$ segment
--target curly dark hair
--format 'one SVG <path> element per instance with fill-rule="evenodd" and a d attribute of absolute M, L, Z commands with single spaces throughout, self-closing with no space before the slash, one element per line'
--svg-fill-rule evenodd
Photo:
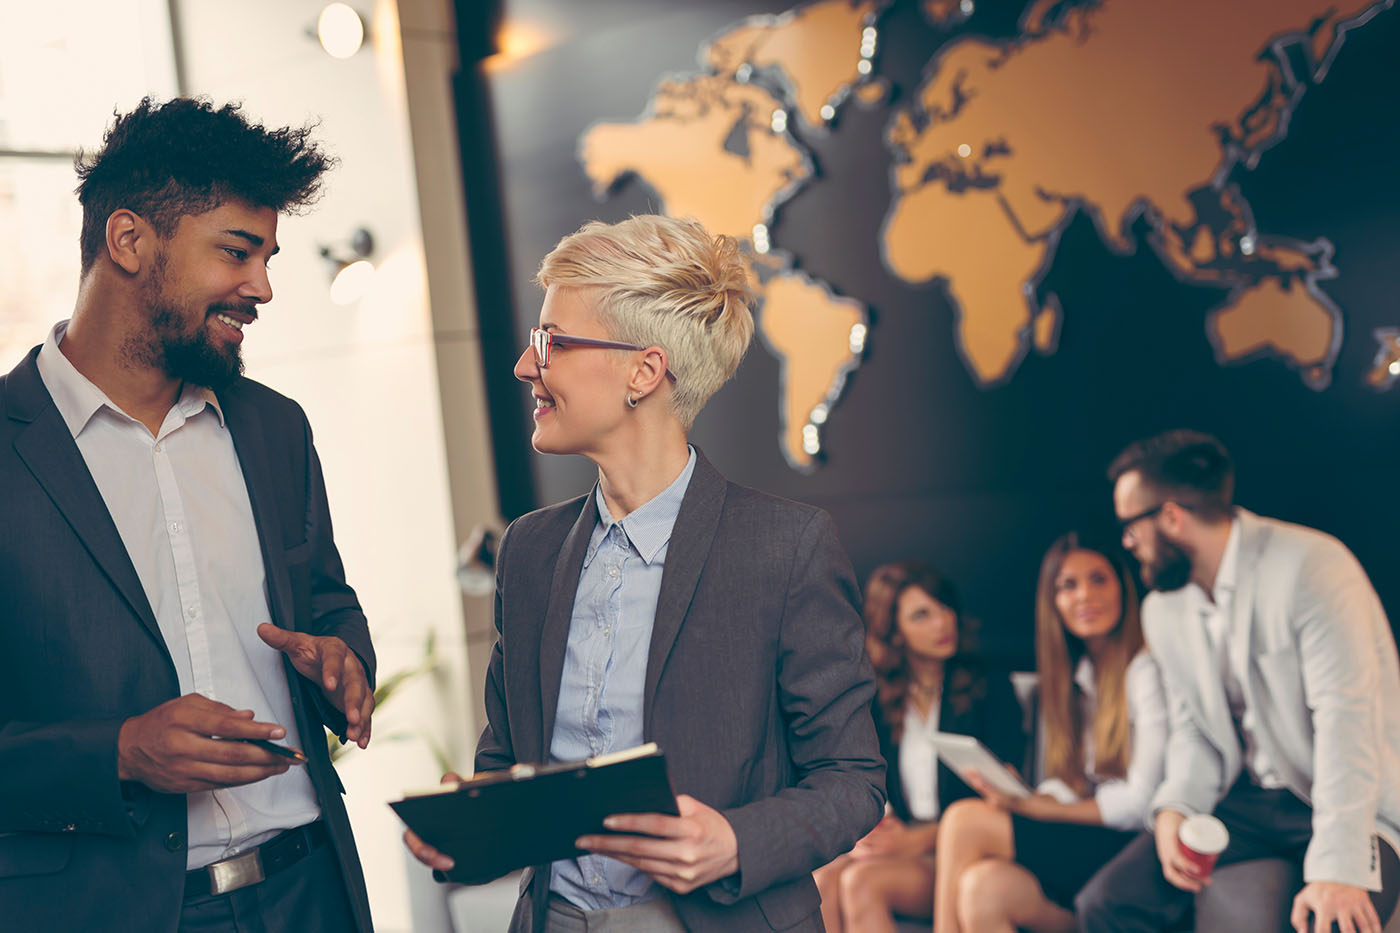
<path fill-rule="evenodd" d="M 233 102 L 217 108 L 207 99 L 177 98 L 160 105 L 147 96 L 129 114 L 119 114 L 105 135 L 102 148 L 94 153 L 78 152 L 74 164 L 80 183 L 76 191 L 84 210 L 80 241 L 82 272 L 87 273 L 104 248 L 107 219 L 117 210 L 127 208 L 144 218 L 163 239 L 173 235 L 181 217 L 209 211 L 232 199 L 257 207 L 272 207 L 281 214 L 311 205 L 320 195 L 322 175 L 336 163 L 310 139 L 316 124 L 270 130 L 248 120 Z"/>
<path fill-rule="evenodd" d="M 900 742 L 909 694 L 910 671 L 904 644 L 897 627 L 897 608 L 900 595 L 911 587 L 918 588 L 953 612 L 957 618 L 957 650 L 944 666 L 944 698 L 951 708 L 961 714 L 986 698 L 988 691 L 987 670 L 975 650 L 976 623 L 963 614 L 957 592 L 951 581 L 931 567 L 913 560 L 881 565 L 873 571 L 866 585 L 864 604 L 864 617 L 867 631 L 866 648 L 876 675 L 877 703 L 885 726 L 895 743 Z"/>

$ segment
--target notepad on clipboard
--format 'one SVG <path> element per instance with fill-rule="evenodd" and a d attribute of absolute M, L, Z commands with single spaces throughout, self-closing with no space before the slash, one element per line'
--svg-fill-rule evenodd
<path fill-rule="evenodd" d="M 605 816 L 622 813 L 679 813 L 668 776 L 664 756 L 655 742 L 580 761 L 534 765 L 517 765 L 506 771 L 491 772 L 460 783 L 408 795 L 390 804 L 405 824 L 430 845 L 454 859 L 455 865 L 445 879 L 470 884 L 483 883 L 517 869 L 586 854 L 573 845 L 578 836 L 610 832 L 602 826 Z"/>
<path fill-rule="evenodd" d="M 979 741 L 972 737 L 955 733 L 937 732 L 931 737 L 937 756 L 967 784 L 969 773 L 975 772 L 988 784 L 996 790 L 1015 798 L 1025 798 L 1032 795 L 1032 791 L 1018 775 L 1013 772 Z"/>

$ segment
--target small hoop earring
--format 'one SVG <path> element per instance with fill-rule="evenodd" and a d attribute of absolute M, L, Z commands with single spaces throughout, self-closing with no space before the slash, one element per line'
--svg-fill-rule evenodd
<path fill-rule="evenodd" d="M 625 399 L 627 406 L 631 409 L 636 409 L 638 405 L 638 399 L 631 395 L 626 395 Z"/>

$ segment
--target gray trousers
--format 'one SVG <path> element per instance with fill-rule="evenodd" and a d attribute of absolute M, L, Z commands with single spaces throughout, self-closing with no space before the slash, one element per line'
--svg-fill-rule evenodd
<path fill-rule="evenodd" d="M 1163 876 L 1153 835 L 1145 832 L 1099 871 L 1075 899 L 1075 911 L 1080 930 L 1086 933 L 1148 933 L 1177 928 L 1192 910 L 1194 895 L 1170 884 Z M 1213 813 L 1229 829 L 1230 843 L 1217 861 L 1217 867 L 1262 858 L 1280 858 L 1301 864 L 1312 834 L 1312 809 L 1287 789 L 1264 789 L 1254 785 L 1243 774 Z M 1381 862 L 1382 891 L 1370 893 L 1383 927 L 1393 912 L 1400 892 L 1400 857 L 1381 839 L 1376 840 Z M 1276 905 L 1260 905 L 1259 916 L 1277 916 Z M 1286 922 L 1290 910 L 1283 909 L 1284 931 L 1292 931 Z"/>

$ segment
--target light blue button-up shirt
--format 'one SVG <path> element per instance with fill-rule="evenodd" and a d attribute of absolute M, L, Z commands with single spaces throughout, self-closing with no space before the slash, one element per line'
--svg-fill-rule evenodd
<path fill-rule="evenodd" d="M 692 447 L 688 462 L 677 478 L 660 494 L 618 522 L 611 517 L 600 488 L 596 493 L 597 520 L 587 547 L 572 613 L 550 753 L 552 761 L 573 761 L 643 744 L 643 693 L 653 624 L 659 597 L 665 559 L 674 524 L 694 470 L 696 455 Z M 655 898 L 660 893 L 649 876 L 619 861 L 604 856 L 590 855 L 552 863 L 550 889 L 585 911 L 622 907 Z"/>

